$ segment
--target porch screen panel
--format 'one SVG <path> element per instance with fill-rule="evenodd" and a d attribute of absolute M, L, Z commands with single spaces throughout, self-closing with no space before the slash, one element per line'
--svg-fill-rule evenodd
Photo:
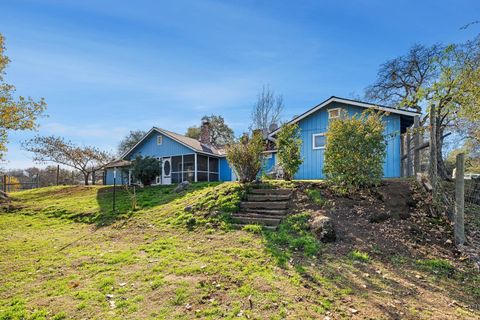
<path fill-rule="evenodd" d="M 209 181 L 219 181 L 219 162 L 218 158 L 214 158 L 210 157 L 209 160 Z"/>
<path fill-rule="evenodd" d="M 210 157 L 202 155 L 197 155 L 197 181 L 201 182 L 204 181 L 219 181 L 219 162 L 218 158 Z"/>
<path fill-rule="evenodd" d="M 194 181 L 195 171 L 195 158 L 193 154 L 189 155 L 184 155 L 183 158 L 183 181 L 188 181 L 192 182 Z"/>
<path fill-rule="evenodd" d="M 182 175 L 183 171 L 182 162 L 182 156 L 173 156 L 172 158 L 171 156 L 172 170 L 172 183 L 178 183 L 182 182 Z"/>
<path fill-rule="evenodd" d="M 209 159 L 207 156 L 201 155 L 197 155 L 197 181 L 201 182 L 208 181 L 208 171 Z"/>

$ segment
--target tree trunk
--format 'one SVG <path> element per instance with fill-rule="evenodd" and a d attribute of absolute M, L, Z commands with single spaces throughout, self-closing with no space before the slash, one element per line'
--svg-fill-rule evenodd
<path fill-rule="evenodd" d="M 437 171 L 438 177 L 442 179 L 443 180 L 450 180 L 446 167 L 443 156 L 443 139 L 444 131 L 443 127 L 440 126 L 442 125 L 437 125 L 436 139 L 437 141 Z"/>
<path fill-rule="evenodd" d="M 89 177 L 90 173 L 88 172 L 83 172 L 84 176 L 85 185 L 89 185 Z"/>

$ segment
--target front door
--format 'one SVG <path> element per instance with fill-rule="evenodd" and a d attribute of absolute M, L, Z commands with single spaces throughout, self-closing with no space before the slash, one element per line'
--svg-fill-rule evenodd
<path fill-rule="evenodd" d="M 171 162 L 171 158 L 163 158 L 162 165 L 162 184 L 168 185 L 171 184 Z"/>

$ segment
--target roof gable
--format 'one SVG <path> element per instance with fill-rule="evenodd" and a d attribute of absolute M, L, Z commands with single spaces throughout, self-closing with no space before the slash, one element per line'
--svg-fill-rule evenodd
<path fill-rule="evenodd" d="M 368 108 L 387 112 L 391 113 L 398 114 L 409 117 L 413 117 L 421 114 L 420 113 L 407 110 L 388 107 L 375 104 L 348 99 L 333 96 L 312 108 L 288 122 L 290 124 L 296 123 L 301 120 L 309 116 L 319 110 L 335 102 L 364 108 Z M 268 137 L 273 137 L 280 129 L 279 127 L 278 129 L 270 133 Z"/>
<path fill-rule="evenodd" d="M 208 155 L 223 156 L 225 155 L 212 146 L 208 146 L 199 142 L 198 140 L 191 138 L 169 131 L 159 128 L 153 127 L 131 148 L 128 151 L 121 155 L 120 159 L 124 159 L 128 156 L 132 154 L 134 150 L 135 150 L 150 137 L 153 132 L 159 133 L 169 138 L 175 142 L 193 151 L 198 153 L 202 153 Z"/>

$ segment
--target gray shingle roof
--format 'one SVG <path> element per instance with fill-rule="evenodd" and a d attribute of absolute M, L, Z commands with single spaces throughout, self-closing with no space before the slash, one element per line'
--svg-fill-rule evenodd
<path fill-rule="evenodd" d="M 195 139 L 173 132 L 156 127 L 153 128 L 158 131 L 183 144 L 195 150 L 196 151 L 221 156 L 225 154 L 225 152 L 214 147 L 215 146 L 206 145 Z"/>

